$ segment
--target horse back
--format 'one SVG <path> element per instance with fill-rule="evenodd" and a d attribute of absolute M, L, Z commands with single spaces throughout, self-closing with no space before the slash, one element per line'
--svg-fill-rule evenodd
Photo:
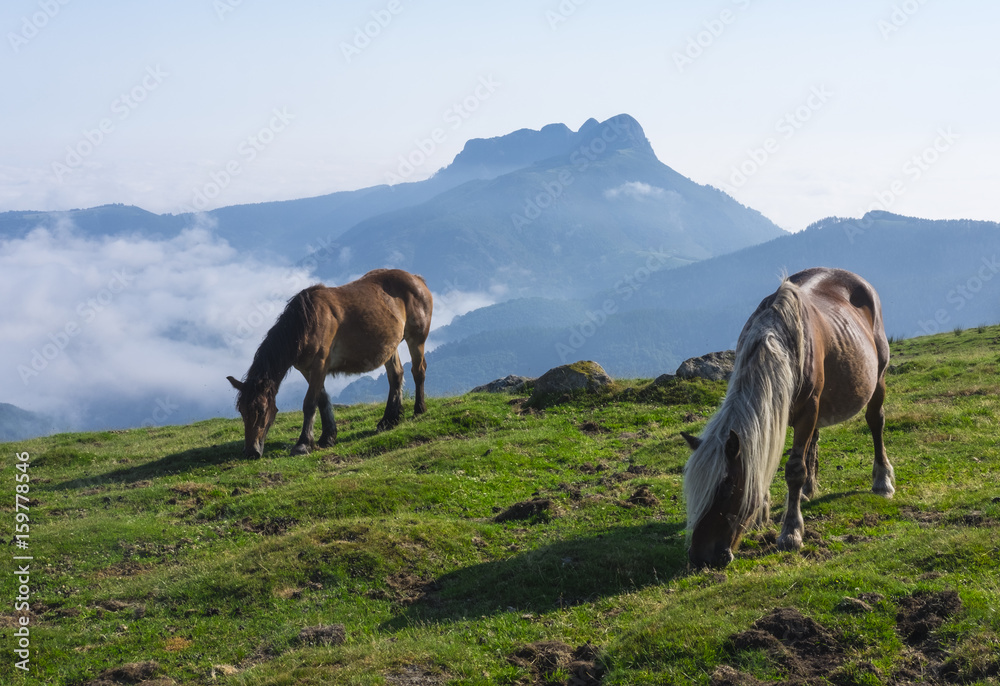
<path fill-rule="evenodd" d="M 422 278 L 402 270 L 376 269 L 352 282 L 337 287 L 315 286 L 305 290 L 313 292 L 311 300 L 316 304 L 315 326 L 304 354 L 297 367 L 320 370 L 324 373 L 362 373 L 373 370 L 386 363 L 403 339 L 418 338 L 422 344 L 429 333 L 433 306 L 431 293 Z"/>

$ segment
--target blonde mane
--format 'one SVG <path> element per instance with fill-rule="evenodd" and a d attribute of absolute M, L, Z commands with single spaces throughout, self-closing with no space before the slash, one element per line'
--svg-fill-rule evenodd
<path fill-rule="evenodd" d="M 710 420 L 701 436 L 701 444 L 692 454 L 684 469 L 684 491 L 687 507 L 688 536 L 712 504 L 717 488 L 727 474 L 725 445 L 732 430 L 740 439 L 740 456 L 746 477 L 743 500 L 738 511 L 741 521 L 756 519 L 765 506 L 771 483 L 779 465 L 785 443 L 790 409 L 802 375 L 804 337 L 801 293 L 797 286 L 784 278 L 776 293 L 763 303 L 746 324 L 737 344 L 734 368 L 723 404 Z"/>

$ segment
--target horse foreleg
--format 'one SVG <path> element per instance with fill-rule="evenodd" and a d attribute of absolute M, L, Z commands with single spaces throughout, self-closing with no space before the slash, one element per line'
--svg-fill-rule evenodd
<path fill-rule="evenodd" d="M 884 418 L 885 381 L 883 376 L 879 380 L 874 393 L 867 407 L 865 418 L 872 434 L 874 447 L 873 482 L 872 492 L 890 499 L 894 494 L 894 470 L 887 457 L 883 440 Z"/>
<path fill-rule="evenodd" d="M 408 342 L 408 346 L 411 358 L 411 372 L 414 380 L 415 388 L 415 397 L 414 416 L 422 414 L 426 412 L 426 407 L 424 391 L 424 385 L 427 365 L 424 353 L 424 342 L 412 343 Z"/>
<path fill-rule="evenodd" d="M 291 455 L 302 455 L 310 453 L 315 446 L 313 430 L 316 410 L 321 395 L 326 396 L 322 383 L 318 385 L 311 381 L 303 402 L 303 423 L 299 439 L 291 451 Z"/>
<path fill-rule="evenodd" d="M 377 426 L 377 431 L 383 431 L 395 427 L 402 419 L 402 400 L 403 368 L 397 352 L 393 352 L 392 357 L 384 364 L 389 384 L 389 393 L 384 414 Z"/>
<path fill-rule="evenodd" d="M 779 550 L 791 551 L 800 549 L 803 543 L 804 529 L 804 522 L 801 511 L 802 490 L 808 475 L 807 457 L 815 431 L 818 413 L 818 401 L 815 401 L 802 419 L 794 425 L 793 445 L 785 470 L 785 474 L 788 491 L 786 506 L 782 527 L 777 543 Z"/>
<path fill-rule="evenodd" d="M 322 433 L 317 445 L 322 448 L 332 447 L 336 443 L 337 433 L 336 423 L 331 403 L 328 395 L 324 388 L 318 399 L 318 403 L 322 428 Z"/>
<path fill-rule="evenodd" d="M 819 442 L 818 430 L 815 430 L 805 457 L 806 476 L 802 489 L 802 497 L 807 500 L 811 499 L 818 491 L 818 440 Z"/>

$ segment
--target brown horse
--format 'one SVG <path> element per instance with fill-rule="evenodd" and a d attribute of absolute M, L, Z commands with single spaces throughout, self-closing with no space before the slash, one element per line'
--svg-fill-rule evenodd
<path fill-rule="evenodd" d="M 327 375 L 365 373 L 384 365 L 390 386 L 385 412 L 377 427 L 379 431 L 394 427 L 402 418 L 403 368 L 397 352 L 398 345 L 405 339 L 410 352 L 415 390 L 415 416 L 425 412 L 424 384 L 426 367 L 424 345 L 430 329 L 432 310 L 432 295 L 421 277 L 399 270 L 377 269 L 355 281 L 339 287 L 311 286 L 293 297 L 261 343 L 243 382 L 227 377 L 238 393 L 237 404 L 245 425 L 245 456 L 258 458 L 262 455 L 267 434 L 277 414 L 276 397 L 281 382 L 293 366 L 302 373 L 309 385 L 304 401 L 302 432 L 291 454 L 308 454 L 315 446 L 313 431 L 315 412 L 319 407 L 322 426 L 319 447 L 330 447 L 335 443 L 337 432 L 332 408 L 323 384 Z"/>
<path fill-rule="evenodd" d="M 867 404 L 866 418 L 874 443 L 873 492 L 890 498 L 894 492 L 894 475 L 883 445 L 885 378 L 889 355 L 878 294 L 863 278 L 841 269 L 813 268 L 786 278 L 776 292 L 763 300 L 743 328 L 737 344 L 735 365 L 724 403 L 708 423 L 700 439 L 683 433 L 693 452 L 685 468 L 684 489 L 687 505 L 690 561 L 697 565 L 727 566 L 746 528 L 769 520 L 769 487 L 781 460 L 788 425 L 793 426 L 793 442 L 785 472 L 789 496 L 777 547 L 783 550 L 800 549 L 805 528 L 799 502 L 817 492 L 817 428 L 849 420 Z"/>

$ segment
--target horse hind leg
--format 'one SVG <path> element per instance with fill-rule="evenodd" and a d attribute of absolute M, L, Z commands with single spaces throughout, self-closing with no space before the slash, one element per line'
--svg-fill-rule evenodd
<path fill-rule="evenodd" d="M 337 431 L 335 418 L 328 394 L 324 389 L 320 395 L 318 400 L 320 417 L 322 426 L 322 433 L 317 445 L 322 448 L 328 448 L 336 445 Z"/>
<path fill-rule="evenodd" d="M 411 372 L 414 380 L 415 388 L 415 396 L 414 417 L 426 412 L 426 406 L 424 390 L 424 385 L 427 365 L 424 353 L 424 342 L 412 341 L 408 340 L 407 343 L 411 358 Z"/>
<path fill-rule="evenodd" d="M 377 426 L 377 431 L 383 431 L 395 427 L 402 420 L 402 402 L 403 368 L 398 353 L 394 351 L 391 357 L 385 364 L 385 368 L 389 384 L 389 392 L 384 414 Z"/>
<path fill-rule="evenodd" d="M 874 448 L 873 481 L 872 492 L 890 499 L 895 494 L 894 481 L 894 470 L 887 457 L 883 439 L 884 425 L 884 414 L 885 384 L 884 375 L 879 381 L 872 398 L 869 402 L 865 415 L 866 421 L 871 431 Z"/>

